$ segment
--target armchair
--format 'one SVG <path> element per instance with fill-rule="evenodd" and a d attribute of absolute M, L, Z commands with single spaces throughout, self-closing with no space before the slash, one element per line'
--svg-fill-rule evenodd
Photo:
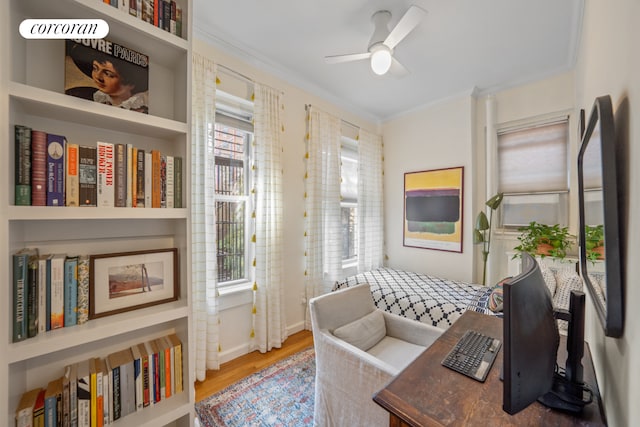
<path fill-rule="evenodd" d="M 375 307 L 368 284 L 360 284 L 311 299 L 309 304 L 316 357 L 316 371 L 314 421 L 315 426 L 388 426 L 389 414 L 372 400 L 373 394 L 381 389 L 395 376 L 436 340 L 443 332 L 438 328 L 386 312 Z"/>

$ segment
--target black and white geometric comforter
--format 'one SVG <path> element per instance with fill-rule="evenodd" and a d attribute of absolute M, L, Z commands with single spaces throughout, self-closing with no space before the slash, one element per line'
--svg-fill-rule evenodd
<path fill-rule="evenodd" d="M 351 276 L 335 284 L 333 291 L 361 283 L 369 283 L 375 304 L 380 309 L 441 328 L 446 329 L 450 326 L 467 310 L 472 310 L 487 314 L 495 314 L 488 307 L 488 299 L 492 289 L 478 285 L 416 273 L 386 268 L 382 268 Z"/>

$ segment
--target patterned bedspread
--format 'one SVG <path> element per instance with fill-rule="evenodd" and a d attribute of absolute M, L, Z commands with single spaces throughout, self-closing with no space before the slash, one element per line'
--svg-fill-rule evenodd
<path fill-rule="evenodd" d="M 488 299 L 491 289 L 478 285 L 416 273 L 386 268 L 382 268 L 350 276 L 336 283 L 334 290 L 340 289 L 362 283 L 369 283 L 375 304 L 380 309 L 441 328 L 446 329 L 450 326 L 467 310 L 472 310 L 488 314 L 495 314 L 488 307 Z"/>

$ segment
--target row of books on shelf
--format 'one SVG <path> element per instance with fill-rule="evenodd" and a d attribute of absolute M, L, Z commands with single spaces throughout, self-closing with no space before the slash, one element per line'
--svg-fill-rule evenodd
<path fill-rule="evenodd" d="M 183 391 L 183 359 L 182 344 L 177 334 L 173 333 L 162 337 L 137 344 L 110 354 L 105 357 L 95 357 L 65 366 L 59 377 L 47 384 L 24 393 L 16 410 L 16 427 L 56 426 L 83 427 L 99 427 L 111 424 L 115 421 L 137 411 L 141 411 Z"/>
<path fill-rule="evenodd" d="M 87 323 L 89 314 L 89 255 L 69 256 L 65 254 L 40 254 L 36 248 L 24 248 L 13 255 L 13 342 L 19 342 L 50 330 Z"/>
<path fill-rule="evenodd" d="M 146 22 L 180 37 L 182 37 L 182 7 L 174 0 L 104 0 L 102 1 Z"/>
<path fill-rule="evenodd" d="M 183 208 L 182 175 L 182 157 L 167 155 L 158 150 L 144 150 L 128 144 L 98 141 L 96 146 L 87 146 L 67 141 L 65 136 L 52 134 L 15 124 L 15 206 L 74 206 L 173 208 Z"/>

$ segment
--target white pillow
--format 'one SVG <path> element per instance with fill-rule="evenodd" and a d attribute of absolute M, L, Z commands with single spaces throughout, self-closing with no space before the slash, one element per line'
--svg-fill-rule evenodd
<path fill-rule="evenodd" d="M 542 276 L 549 290 L 552 297 L 554 297 L 555 293 L 557 289 L 557 283 L 555 275 L 553 271 L 543 262 L 539 262 L 540 267 Z"/>
<path fill-rule="evenodd" d="M 576 271 L 571 267 L 560 269 L 556 274 L 557 289 L 553 299 L 553 304 L 556 309 L 561 309 L 568 310 L 570 301 L 571 290 L 582 291 L 583 285 L 583 281 Z M 560 320 L 558 323 L 560 330 L 567 330 L 567 322 Z"/>
<path fill-rule="evenodd" d="M 386 334 L 386 327 L 383 314 L 380 310 L 375 310 L 359 319 L 335 329 L 333 333 L 335 336 L 364 351 L 368 350 L 379 342 Z"/>

